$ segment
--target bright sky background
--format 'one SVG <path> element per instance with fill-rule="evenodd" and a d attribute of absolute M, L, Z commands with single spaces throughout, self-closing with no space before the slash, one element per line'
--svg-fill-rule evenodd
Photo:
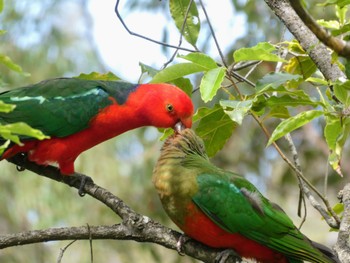
<path fill-rule="evenodd" d="M 140 38 L 128 34 L 114 13 L 115 1 L 109 0 L 90 0 L 89 4 L 89 8 L 94 20 L 93 34 L 97 45 L 99 47 L 100 55 L 111 71 L 117 74 L 124 79 L 131 82 L 137 81 L 140 74 L 139 62 L 159 68 L 171 57 L 166 57 L 161 51 L 160 46 Z M 235 14 L 230 0 L 220 0 L 220 5 L 228 8 L 217 8 L 217 1 L 204 1 L 218 40 L 222 49 L 228 48 L 234 41 L 238 37 L 243 34 L 245 24 L 245 20 L 244 16 Z M 179 38 L 179 33 L 171 21 L 167 21 L 167 16 L 159 12 L 156 14 L 149 12 L 142 12 L 138 9 L 133 12 L 126 13 L 123 7 L 126 0 L 120 2 L 119 9 L 129 28 L 133 31 L 161 41 L 163 26 L 169 24 L 171 44 L 177 45 Z M 210 51 L 210 55 L 214 57 L 219 57 L 215 48 Z M 199 10 L 202 20 L 204 15 L 202 11 Z M 159 4 L 168 4 L 163 1 Z"/>

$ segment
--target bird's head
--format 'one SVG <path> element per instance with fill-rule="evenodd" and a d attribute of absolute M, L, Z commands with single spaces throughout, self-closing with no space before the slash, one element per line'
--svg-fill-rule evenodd
<path fill-rule="evenodd" d="M 141 113 L 145 119 L 149 121 L 151 125 L 160 128 L 172 128 L 177 131 L 186 128 L 190 128 L 192 125 L 192 119 L 194 111 L 193 103 L 188 95 L 178 87 L 168 84 L 145 84 L 141 87 L 147 90 L 142 97 L 143 105 L 147 105 Z"/>
<path fill-rule="evenodd" d="M 168 137 L 164 144 L 162 149 L 162 153 L 170 152 L 175 153 L 176 151 L 179 156 L 188 156 L 195 155 L 204 157 L 206 159 L 208 158 L 206 152 L 203 140 L 191 129 L 186 128 L 177 132 L 173 135 Z"/>

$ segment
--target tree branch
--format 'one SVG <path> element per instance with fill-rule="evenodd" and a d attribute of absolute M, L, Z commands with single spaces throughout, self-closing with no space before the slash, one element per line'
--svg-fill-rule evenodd
<path fill-rule="evenodd" d="M 88 240 L 93 239 L 128 240 L 133 240 L 139 242 L 146 242 L 155 243 L 170 249 L 176 250 L 178 241 L 181 234 L 169 228 L 165 227 L 149 218 L 135 212 L 120 199 L 107 190 L 97 185 L 89 181 L 85 185 L 83 190 L 87 194 L 103 203 L 123 219 L 123 223 L 110 226 L 86 226 L 76 227 L 56 228 L 28 231 L 15 234 L 0 235 L 0 249 L 19 245 L 23 245 L 50 241 L 65 240 Z M 68 185 L 77 189 L 80 187 L 80 178 L 72 176 L 63 176 L 56 167 L 50 166 L 43 167 L 27 160 L 25 156 L 21 155 L 17 155 L 8 161 L 37 174 Z M 182 246 L 182 252 L 187 255 L 205 262 L 214 262 L 221 251 L 221 250 L 211 248 L 191 239 Z M 239 262 L 242 260 L 238 257 L 232 258 L 226 262 Z"/>
<path fill-rule="evenodd" d="M 327 49 L 304 23 L 297 14 L 291 6 L 290 1 L 286 0 L 264 0 L 279 19 L 285 24 L 288 29 L 300 43 L 304 50 L 308 53 L 310 57 L 317 66 L 327 80 L 336 80 L 342 77 L 345 78 L 344 73 L 340 69 L 337 64 L 333 64 L 332 61 L 330 52 Z"/>
<path fill-rule="evenodd" d="M 333 50 L 339 55 L 349 59 L 350 57 L 350 45 L 349 43 L 338 38 L 334 37 L 326 30 L 318 24 L 308 12 L 304 9 L 299 0 L 291 0 L 290 3 L 293 8 L 300 18 L 304 23 L 315 35 L 321 42 Z"/>
<path fill-rule="evenodd" d="M 340 198 L 344 206 L 344 211 L 342 220 L 340 225 L 338 237 L 337 242 L 334 248 L 338 255 L 339 259 L 343 262 L 350 262 L 350 246 L 349 242 L 350 232 L 350 184 L 347 184 L 341 192 L 340 194 Z"/>

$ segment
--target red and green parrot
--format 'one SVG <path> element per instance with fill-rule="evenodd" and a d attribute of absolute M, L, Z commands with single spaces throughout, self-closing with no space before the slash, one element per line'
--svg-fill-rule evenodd
<path fill-rule="evenodd" d="M 202 141 L 191 129 L 184 129 L 166 140 L 161 151 L 160 157 L 154 169 L 153 182 L 157 190 L 163 206 L 168 215 L 174 222 L 186 235 L 211 247 L 218 248 L 232 249 L 243 258 L 253 259 L 263 263 L 300 263 L 304 261 L 319 263 L 329 263 L 340 262 L 330 249 L 309 239 L 301 233 L 282 209 L 277 205 L 271 202 L 260 193 L 257 188 L 244 178 L 234 173 L 219 168 L 213 165 L 209 160 Z"/>
<path fill-rule="evenodd" d="M 100 143 L 127 131 L 144 126 L 153 126 L 161 128 L 187 127 L 192 126 L 193 105 L 189 96 L 178 87 L 168 84 L 132 84 L 120 81 L 89 80 L 73 78 L 56 78 L 25 87 L 4 92 L 0 94 L 0 101 L 17 106 L 11 113 L 0 113 L 0 124 L 4 125 L 19 122 L 25 122 L 33 128 L 41 130 L 50 139 L 38 140 L 20 135 L 22 145 L 10 144 L 1 156 L 0 160 L 9 158 L 19 153 L 27 153 L 28 159 L 40 165 L 56 164 L 63 175 L 70 175 L 75 173 L 74 162 L 80 153 Z M 0 138 L 0 145 L 6 141 Z"/>

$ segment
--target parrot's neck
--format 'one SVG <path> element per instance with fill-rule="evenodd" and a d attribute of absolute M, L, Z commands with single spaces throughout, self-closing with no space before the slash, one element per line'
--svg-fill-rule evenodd
<path fill-rule="evenodd" d="M 65 140 L 76 150 L 78 154 L 83 151 L 87 150 L 100 143 L 115 137 L 127 131 L 134 129 L 138 127 L 146 126 L 148 124 L 140 118 L 138 118 L 136 114 L 126 107 L 113 104 L 102 111 L 93 119 L 91 120 L 88 128 L 79 132 L 61 139 Z"/>
<path fill-rule="evenodd" d="M 190 168 L 190 169 L 183 165 L 183 163 L 188 156 L 183 152 L 176 148 L 176 146 L 171 145 L 170 148 L 163 149 L 161 155 L 153 172 L 153 182 L 157 190 L 164 208 L 170 217 L 180 228 L 184 224 L 185 216 L 188 212 L 188 208 L 192 201 L 192 197 L 198 192 L 198 185 L 196 179 L 197 176 L 196 169 Z"/>

